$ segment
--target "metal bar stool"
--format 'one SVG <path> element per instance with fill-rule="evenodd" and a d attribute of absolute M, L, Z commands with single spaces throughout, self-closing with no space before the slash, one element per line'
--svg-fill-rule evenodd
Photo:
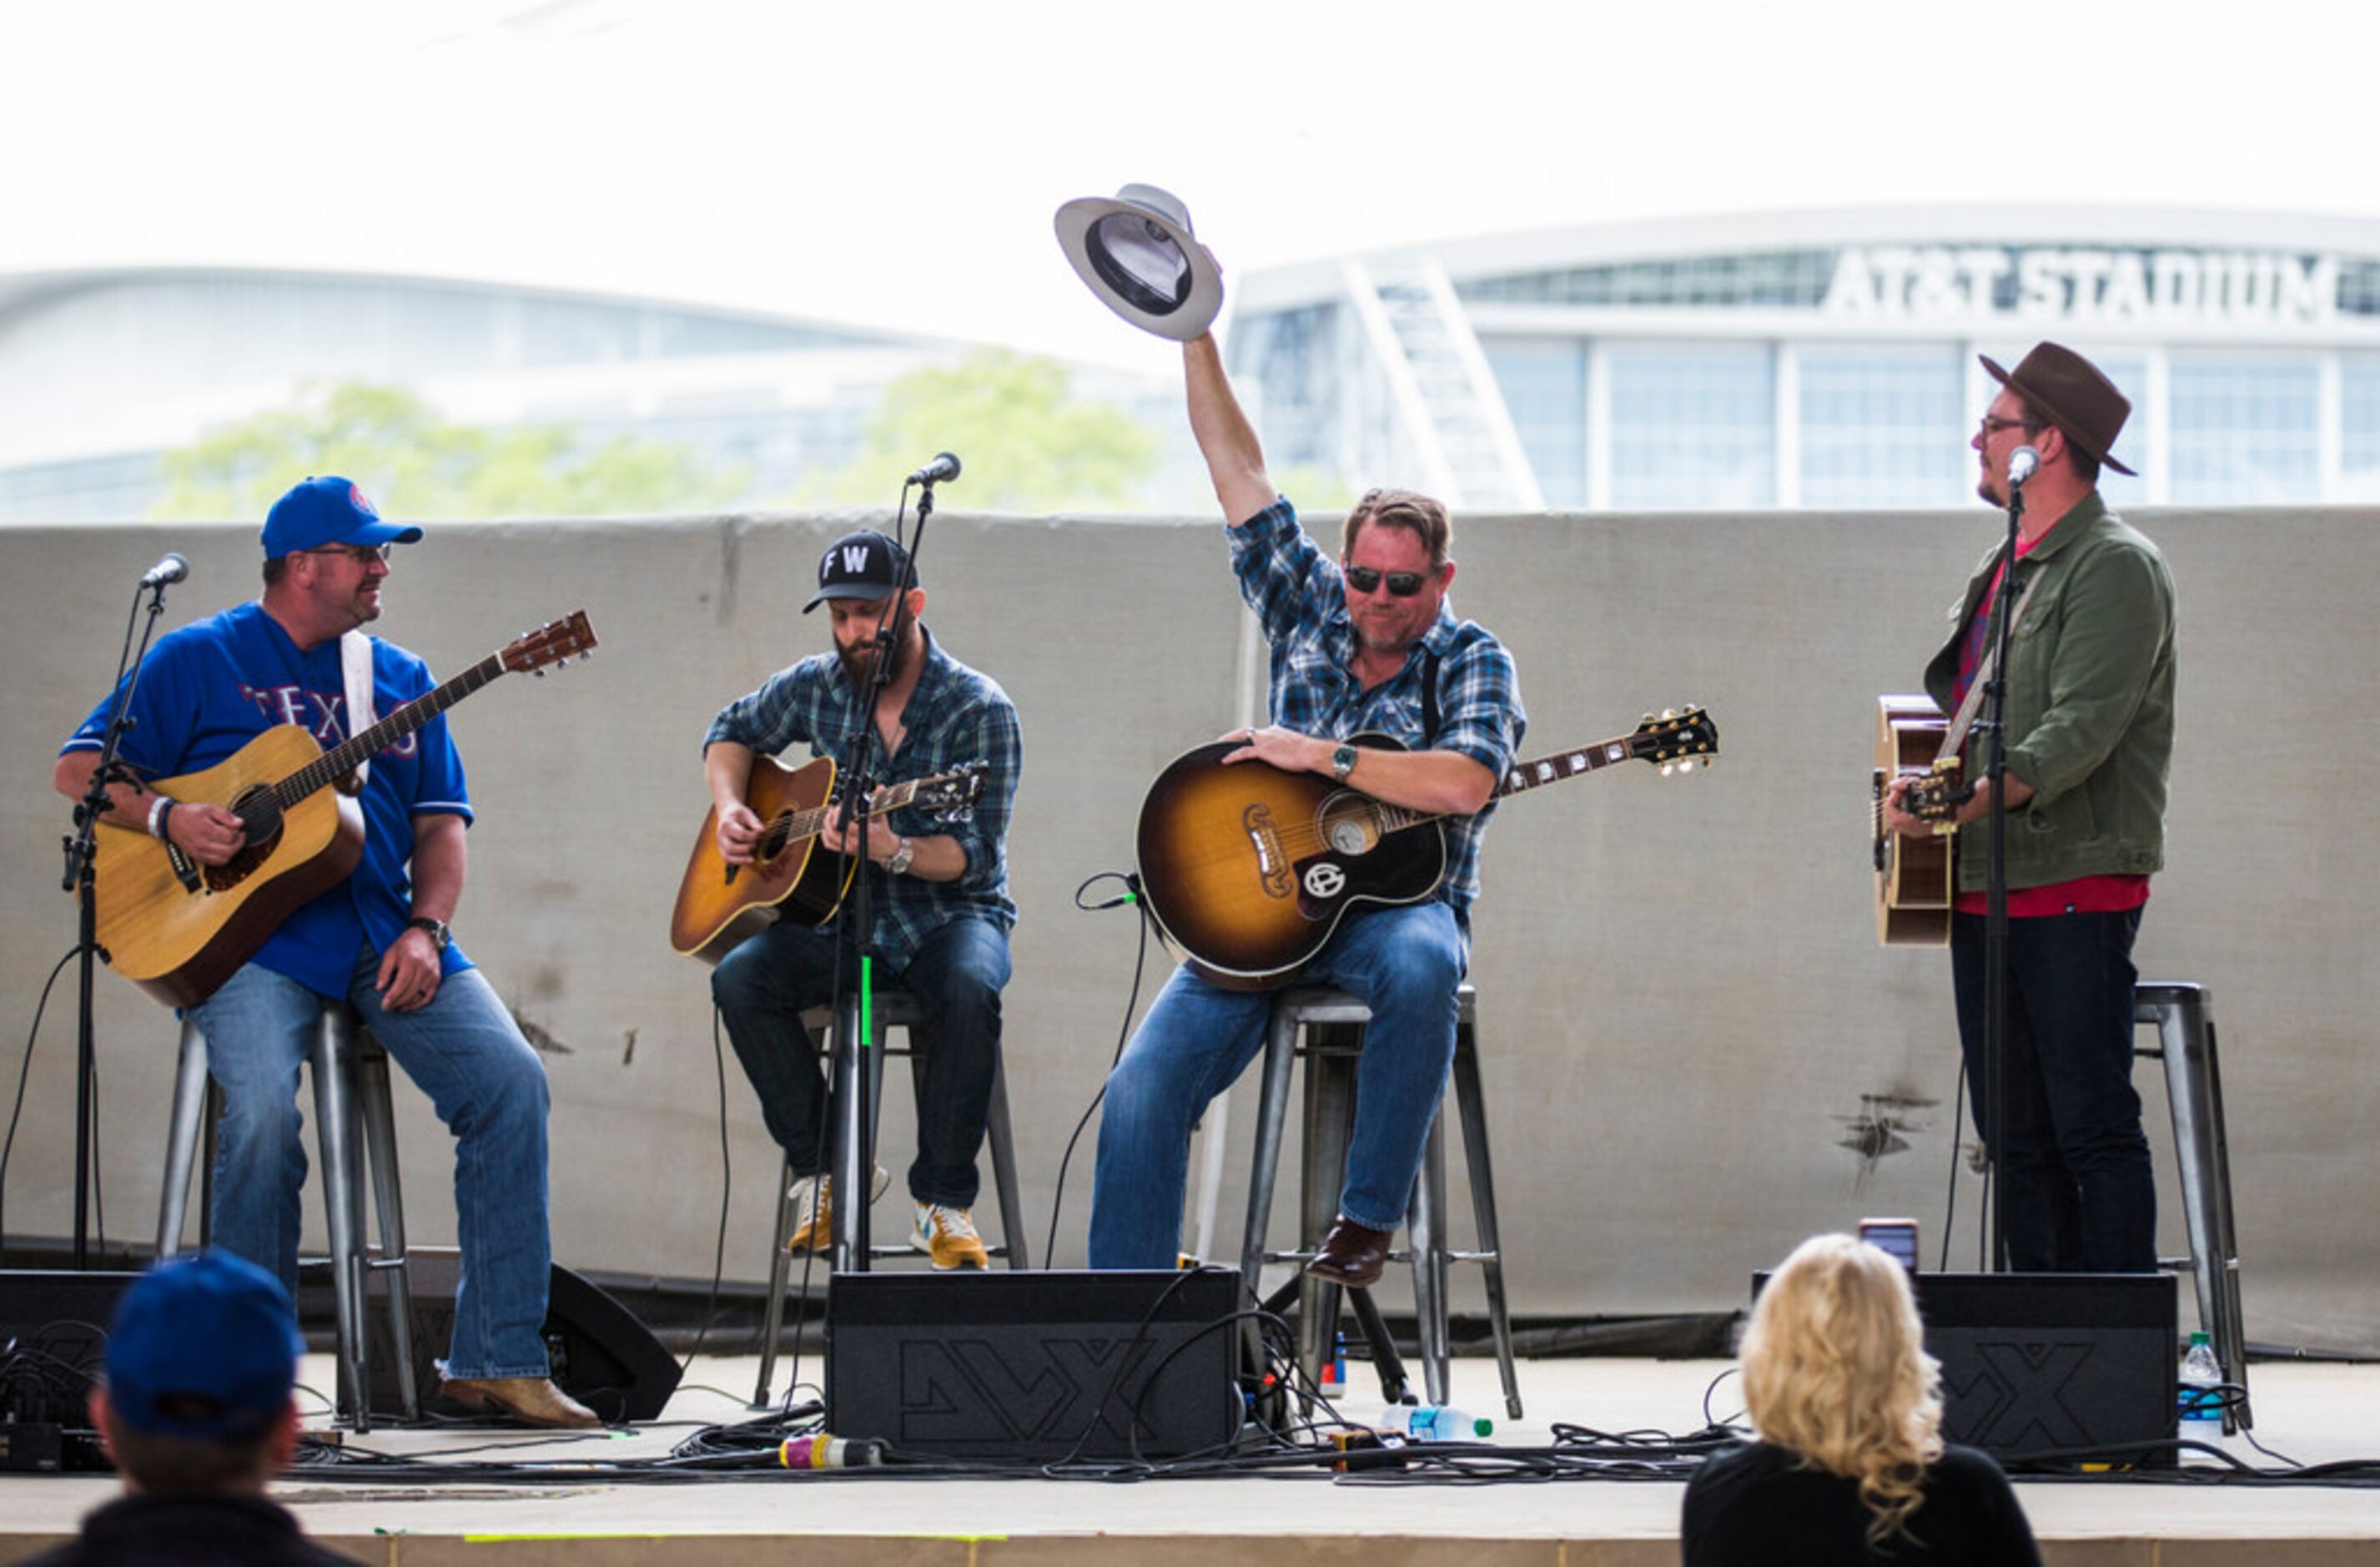
<path fill-rule="evenodd" d="M 2160 1267 L 2192 1275 L 2202 1327 L 2207 1331 L 2226 1379 L 2243 1389 L 2240 1407 L 2223 1413 L 2225 1434 L 2253 1425 L 2244 1391 L 2247 1383 L 2244 1321 L 2241 1313 L 2238 1254 L 2215 1027 L 2208 989 L 2193 983 L 2159 981 L 2135 985 L 2135 1022 L 2156 1026 L 2159 1043 L 2133 1053 L 2162 1060 L 2170 1111 L 2190 1257 L 2160 1259 Z"/>
<path fill-rule="evenodd" d="M 310 1063 L 315 1099 L 315 1124 L 330 1244 L 341 1392 L 353 1430 L 368 1434 L 371 1418 L 367 1311 L 369 1274 L 388 1273 L 391 1328 L 403 1419 L 420 1415 L 411 1340 L 412 1311 L 387 1053 L 346 1004 L 325 1006 Z M 162 1189 L 156 1253 L 160 1258 L 178 1253 L 188 1216 L 190 1175 L 196 1155 L 201 1161 L 201 1240 L 208 1232 L 204 1197 L 211 1193 L 216 1117 L 220 1114 L 220 1093 L 208 1071 L 208 1041 L 194 1022 L 182 1022 L 179 1057 Z M 379 1256 L 372 1256 L 365 1233 L 361 1159 L 367 1159 L 380 1235 Z"/>
<path fill-rule="evenodd" d="M 1268 1037 L 1241 1266 L 1249 1288 L 1255 1291 L 1263 1262 L 1307 1260 L 1312 1251 L 1268 1252 L 1265 1246 L 1293 1066 L 1301 1052 L 1308 1058 L 1301 1184 L 1301 1221 L 1306 1237 L 1318 1236 L 1333 1218 L 1353 1119 L 1356 1059 L 1370 1010 L 1350 994 L 1330 988 L 1300 988 L 1283 991 L 1274 1002 Z M 1454 1262 L 1481 1264 L 1508 1417 L 1523 1416 L 1503 1275 L 1477 1048 L 1474 986 L 1460 986 L 1452 1084 L 1471 1185 L 1477 1250 L 1452 1250 L 1445 1238 L 1444 1113 L 1433 1120 L 1407 1216 L 1408 1247 L 1401 1256 L 1411 1264 L 1426 1389 L 1432 1403 L 1446 1403 L 1451 1359 L 1447 1269 Z M 1308 1278 L 1301 1290 L 1304 1356 L 1310 1369 L 1330 1354 L 1336 1329 L 1337 1287 Z"/>
<path fill-rule="evenodd" d="M 1030 1269 L 1029 1246 L 1018 1185 L 1003 1067 L 996 1066 L 986 1120 L 986 1141 L 991 1159 L 994 1189 L 1002 1219 L 1002 1244 L 986 1245 L 989 1256 L 1004 1257 L 1012 1269 Z M 914 1080 L 922 1075 L 932 1041 L 920 1004 L 905 991 L 879 989 L 873 996 L 867 1053 L 870 1105 L 880 1114 L 883 1063 L 888 1051 L 884 1036 L 892 1027 L 904 1030 L 906 1046 L 888 1052 L 910 1057 Z M 772 1237 L 772 1259 L 754 1408 L 767 1407 L 793 1261 L 787 1247 L 795 1209 L 792 1187 L 796 1176 L 789 1157 L 782 1167 Z M 831 1209 L 832 1253 L 838 1265 L 866 1269 L 868 1259 L 850 1257 L 845 1227 L 849 1209 L 839 1195 Z M 832 1012 L 821 1006 L 805 1013 L 802 1021 L 815 1047 L 826 1051 Z M 870 1246 L 869 1257 L 916 1256 L 907 1245 Z M 870 1124 L 870 1148 L 856 1168 L 872 1169 L 875 1125 Z"/>

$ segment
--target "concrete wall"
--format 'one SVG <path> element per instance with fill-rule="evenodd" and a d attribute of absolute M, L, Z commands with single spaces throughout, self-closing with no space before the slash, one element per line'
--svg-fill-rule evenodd
<path fill-rule="evenodd" d="M 1681 781 L 1632 765 L 1508 803 L 1488 844 L 1475 966 L 1515 1309 L 1569 1314 L 1728 1308 L 1802 1234 L 1879 1212 L 1919 1215 L 1932 1258 L 1954 1163 L 1956 1056 L 1944 954 L 1876 946 L 1865 820 L 1875 696 L 1909 688 L 1994 520 L 1982 510 L 1916 516 L 1525 516 L 1462 522 L 1457 608 L 1499 629 L 1520 661 L 1533 756 L 1627 731 L 1646 710 L 1705 703 L 1722 730 L 1718 765 Z M 504 679 L 455 713 L 480 813 L 459 935 L 540 1041 L 553 1083 L 555 1255 L 575 1267 L 708 1277 L 721 1197 L 719 1092 L 704 968 L 670 954 L 663 923 L 705 806 L 697 746 L 714 709 L 827 638 L 797 613 L 817 553 L 849 516 L 443 526 L 399 558 L 382 629 L 452 673 L 537 622 L 585 606 L 603 646 L 593 661 L 541 682 Z M 2138 950 L 2143 975 L 2209 984 L 2221 1033 L 2250 1333 L 2260 1341 L 2380 1346 L 2376 1299 L 2373 924 L 2380 904 L 2367 784 L 2380 759 L 2380 686 L 2368 597 L 2380 574 L 2380 512 L 2152 512 L 2182 591 L 2181 723 L 2169 850 Z M 943 516 L 922 559 L 936 633 L 1011 690 L 1026 725 L 1026 769 L 1011 849 L 1021 919 L 1008 1006 L 1008 1066 L 1035 1249 L 1042 1245 L 1067 1136 L 1090 1102 L 1124 1024 L 1138 934 L 1130 915 L 1077 913 L 1071 894 L 1094 871 L 1128 867 L 1141 792 L 1165 759 L 1238 721 L 1256 679 L 1215 525 Z M 252 528 L 0 529 L 0 633 L 11 665 L 0 721 L 17 786 L 0 793 L 0 1027 L 14 1051 L 75 921 L 56 885 L 67 807 L 47 786 L 55 747 L 107 684 L 131 582 L 167 543 L 193 560 L 168 626 L 255 591 Z M 142 1239 L 152 1231 L 175 1028 L 166 1013 L 109 976 L 98 1009 L 108 1233 Z M 5 1193 L 10 1233 L 62 1235 L 71 1226 L 71 978 L 50 1002 Z M 726 1082 L 730 1277 L 764 1276 L 777 1159 L 732 1059 Z M 417 1095 L 399 1109 L 418 1238 L 451 1236 L 444 1136 Z M 1236 1094 L 1215 1249 L 1235 1251 L 1249 1095 Z M 1068 1168 L 1056 1259 L 1079 1263 L 1091 1173 L 1087 1135 Z M 1955 1261 L 1973 1261 L 1976 1182 L 1959 1175 Z M 905 1163 L 913 1119 L 900 1093 L 884 1119 L 885 1162 Z M 1881 1105 L 1896 1123 L 1873 1159 L 1851 1147 Z M 2153 1137 L 2165 1122 L 2155 1066 L 2143 1063 Z M 2165 1250 L 2183 1249 L 2169 1197 Z M 1153 954 L 1141 1005 L 1165 972 Z"/>

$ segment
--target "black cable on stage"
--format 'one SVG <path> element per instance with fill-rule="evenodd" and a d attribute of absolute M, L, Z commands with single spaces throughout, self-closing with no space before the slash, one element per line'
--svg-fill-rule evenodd
<path fill-rule="evenodd" d="M 41 991 L 27 1039 L 20 1065 L 19 1076 L 5 1142 L 0 1142 L 0 1265 L 6 1265 L 5 1203 L 8 1166 L 29 1083 L 30 1063 L 46 1004 L 57 978 L 80 952 L 79 944 L 69 949 L 53 968 Z"/>
<path fill-rule="evenodd" d="M 1076 909 L 1096 913 L 1129 905 L 1140 914 L 1138 942 L 1134 971 L 1110 1069 L 1111 1075 L 1129 1039 L 1131 1026 L 1144 978 L 1150 931 L 1153 924 L 1135 873 L 1109 870 L 1094 874 L 1079 884 L 1073 896 Z M 1068 1167 L 1081 1136 L 1103 1100 L 1108 1076 L 1104 1077 L 1067 1140 L 1056 1178 L 1050 1221 L 1042 1255 L 1045 1268 L 1051 1266 Z M 1120 895 L 1087 905 L 1083 896 L 1093 885 L 1110 879 L 1120 882 L 1125 889 Z"/>

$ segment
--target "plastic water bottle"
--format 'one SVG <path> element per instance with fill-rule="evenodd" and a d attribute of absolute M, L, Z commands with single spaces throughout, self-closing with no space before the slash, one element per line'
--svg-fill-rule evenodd
<path fill-rule="evenodd" d="M 1422 1405 L 1394 1405 L 1385 1411 L 1379 1424 L 1381 1428 L 1406 1436 L 1415 1442 L 1462 1441 L 1485 1438 L 1492 1434 L 1493 1421 L 1484 1417 L 1475 1417 L 1453 1406 Z"/>
<path fill-rule="evenodd" d="M 2192 1331 L 2180 1365 L 2179 1414 L 2183 1422 L 2219 1422 L 2223 1409 L 2222 1373 L 2205 1331 Z"/>

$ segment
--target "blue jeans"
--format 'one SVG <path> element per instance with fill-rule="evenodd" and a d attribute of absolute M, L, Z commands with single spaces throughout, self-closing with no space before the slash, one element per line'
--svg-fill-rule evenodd
<path fill-rule="evenodd" d="M 930 1041 L 916 1085 L 918 1153 L 907 1174 L 909 1190 L 916 1202 L 971 1209 L 978 1190 L 978 1159 L 999 1060 L 1002 991 L 1012 972 L 1007 933 L 996 920 L 965 916 L 951 919 L 928 936 L 906 965 L 879 982 L 905 990 L 919 1005 Z M 740 943 L 712 973 L 712 991 L 731 1040 L 761 1104 L 765 1124 L 800 1175 L 825 1171 L 827 1087 L 819 1056 L 800 1021 L 802 1012 L 832 1002 L 835 952 L 830 930 L 782 922 Z"/>
<path fill-rule="evenodd" d="M 2155 1190 L 2132 1074 L 2136 971 L 2130 958 L 2141 910 L 2010 918 L 2005 1127 L 1994 1127 L 1985 1073 L 1985 918 L 1955 914 L 1952 931 L 1954 985 L 1968 1081 L 1978 1128 L 1995 1153 L 2010 1267 L 2020 1271 L 2153 1271 L 2155 1267 Z"/>
<path fill-rule="evenodd" d="M 348 993 L 365 1026 L 427 1097 L 456 1139 L 455 1192 L 462 1267 L 445 1375 L 460 1379 L 548 1375 L 543 1339 L 551 1264 L 547 1196 L 547 1081 L 540 1063 L 492 989 L 476 968 L 446 975 L 431 1002 L 409 1014 L 383 1011 L 373 986 L 379 956 L 367 946 L 359 955 Z M 297 1099 L 299 1067 L 310 1057 L 325 1000 L 303 985 L 249 963 L 189 1014 L 207 1039 L 210 1071 L 222 1092 L 211 1219 L 213 1242 L 272 1271 L 295 1291 L 302 1188 L 307 1170 Z"/>
<path fill-rule="evenodd" d="M 1361 999 L 1372 1011 L 1357 1065 L 1356 1109 L 1338 1211 L 1359 1225 L 1393 1232 L 1403 1221 L 1427 1136 L 1448 1080 L 1455 1044 L 1456 994 L 1466 966 L 1467 938 L 1449 905 L 1434 901 L 1374 910 L 1345 922 L 1303 975 L 1301 982 L 1334 986 Z M 1178 968 L 1152 1006 L 1109 1079 L 1100 1125 L 1088 1241 L 1089 1266 L 1101 1269 L 1171 1269 L 1177 1261 L 1191 1130 L 1210 1099 L 1225 1090 L 1263 1049 L 1271 1012 L 1271 995 L 1225 990 L 1184 967 Z"/>

